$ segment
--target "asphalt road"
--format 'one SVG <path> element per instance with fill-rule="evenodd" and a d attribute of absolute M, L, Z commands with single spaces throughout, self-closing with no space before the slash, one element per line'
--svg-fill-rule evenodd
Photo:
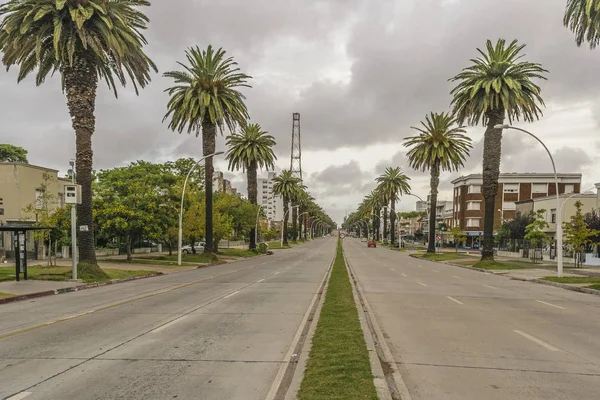
<path fill-rule="evenodd" d="M 336 241 L 332 238 L 318 240 L 271 255 L 224 265 L 27 301 L 0 305 L 0 399 L 22 399 L 200 399 L 204 400 L 243 399 L 264 399 L 268 392 L 334 256 Z"/>
<path fill-rule="evenodd" d="M 344 239 L 345 253 L 364 291 L 413 400 L 552 400 L 557 399 L 594 400 L 600 397 L 600 297 L 538 284 L 511 280 L 507 278 L 411 258 L 407 254 L 383 248 L 371 249 L 356 239 Z"/>

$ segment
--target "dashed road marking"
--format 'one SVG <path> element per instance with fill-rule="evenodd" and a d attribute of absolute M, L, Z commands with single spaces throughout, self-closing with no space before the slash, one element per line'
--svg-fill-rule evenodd
<path fill-rule="evenodd" d="M 465 304 L 460 301 L 450 296 L 446 296 L 447 298 L 456 303 L 462 305 L 463 305 Z"/>
<path fill-rule="evenodd" d="M 257 283 L 260 283 L 266 280 L 264 279 L 260 279 L 262 280 L 257 281 Z"/>
<path fill-rule="evenodd" d="M 183 316 L 181 317 L 176 319 L 151 331 L 151 333 L 157 333 L 179 322 L 187 317 L 188 316 Z"/>
<path fill-rule="evenodd" d="M 224 296 L 224 298 L 228 298 L 235 295 L 240 292 L 239 290 L 234 292 L 226 296 Z"/>
<path fill-rule="evenodd" d="M 400 274 L 404 277 L 406 277 L 408 276 L 404 273 Z"/>
<path fill-rule="evenodd" d="M 417 282 L 418 284 L 422 286 L 426 287 L 429 286 L 421 282 Z"/>
<path fill-rule="evenodd" d="M 21 400 L 27 397 L 32 394 L 32 392 L 24 391 L 17 394 L 6 399 L 7 400 Z"/>
<path fill-rule="evenodd" d="M 463 278 L 456 276 L 452 276 L 452 277 L 457 279 L 462 280 Z"/>
<path fill-rule="evenodd" d="M 488 285 L 484 285 L 484 287 L 492 289 L 496 289 L 498 288 Z"/>
<path fill-rule="evenodd" d="M 546 302 L 538 300 L 535 301 L 542 304 L 543 304 L 560 309 L 565 310 L 565 308 L 560 306 L 556 305 Z"/>
<path fill-rule="evenodd" d="M 517 330 L 512 330 L 516 333 L 526 338 L 543 347 L 551 351 L 556 351 L 554 352 L 561 351 L 561 350 L 547 343 L 543 342 L 543 341 L 532 336 L 524 332 Z"/>

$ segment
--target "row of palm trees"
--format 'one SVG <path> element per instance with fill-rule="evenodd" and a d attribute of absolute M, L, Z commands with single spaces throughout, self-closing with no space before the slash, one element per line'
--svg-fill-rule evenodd
<path fill-rule="evenodd" d="M 82 203 L 78 208 L 78 219 L 82 225 L 92 226 L 92 136 L 95 131 L 95 106 L 98 80 L 104 80 L 117 96 L 117 86 L 130 81 L 136 93 L 150 83 L 152 72 L 157 72 L 156 66 L 143 50 L 147 42 L 143 34 L 150 20 L 140 9 L 151 5 L 146 0 L 9 0 L 0 5 L 0 49 L 4 66 L 19 66 L 18 82 L 36 70 L 36 85 L 41 85 L 49 75 L 59 71 L 76 139 L 76 159 L 78 183 L 82 186 Z M 452 80 L 461 82 L 453 91 L 453 110 L 460 125 L 466 121 L 471 125 L 486 124 L 484 159 L 484 196 L 487 205 L 484 226 L 484 258 L 492 258 L 493 201 L 497 188 L 502 130 L 494 127 L 508 117 L 510 121 L 522 118 L 527 121 L 536 119 L 542 114 L 538 105 L 543 105 L 539 87 L 531 82 L 532 78 L 545 79 L 542 74 L 545 70 L 538 64 L 520 62 L 522 47 L 515 40 L 507 48 L 502 40 L 494 47 L 488 40 L 487 51 Z M 202 133 L 203 155 L 213 154 L 217 128 L 228 127 L 232 133 L 239 126 L 245 126 L 249 117 L 240 88 L 247 87 L 250 76 L 241 73 L 233 59 L 224 57 L 226 52 L 208 47 L 206 51 L 191 47 L 186 53 L 187 64 L 179 63 L 184 70 L 169 72 L 163 75 L 174 80 L 175 85 L 167 90 L 170 96 L 166 118 L 172 130 Z M 568 0 L 563 23 L 575 33 L 577 46 L 587 41 L 592 49 L 600 42 L 600 0 Z M 212 250 L 212 159 L 206 159 L 206 220 L 208 250 Z M 96 265 L 93 230 L 79 232 L 80 261 Z"/>

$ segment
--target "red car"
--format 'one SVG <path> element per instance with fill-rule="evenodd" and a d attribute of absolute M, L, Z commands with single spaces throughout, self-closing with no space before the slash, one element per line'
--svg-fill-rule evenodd
<path fill-rule="evenodd" d="M 374 240 L 369 240 L 367 244 L 369 249 L 371 247 L 377 248 L 376 247 L 376 241 Z"/>

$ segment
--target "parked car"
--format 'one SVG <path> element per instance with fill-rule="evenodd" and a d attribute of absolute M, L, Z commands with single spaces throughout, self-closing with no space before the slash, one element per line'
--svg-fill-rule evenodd
<path fill-rule="evenodd" d="M 197 253 L 202 253 L 204 252 L 204 248 L 206 243 L 203 241 L 199 242 L 198 242 L 194 245 L 194 249 L 195 249 Z M 187 246 L 182 246 L 182 254 L 192 254 L 192 246 L 190 245 L 185 245 Z"/>
<path fill-rule="evenodd" d="M 369 240 L 367 243 L 368 248 L 372 247 L 375 248 L 376 248 L 376 241 L 374 240 Z"/>

